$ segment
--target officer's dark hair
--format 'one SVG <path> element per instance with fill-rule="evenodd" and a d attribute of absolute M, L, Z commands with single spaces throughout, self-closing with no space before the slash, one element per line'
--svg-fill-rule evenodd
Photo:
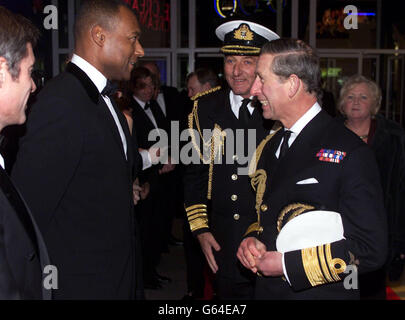
<path fill-rule="evenodd" d="M 130 82 L 130 86 L 131 90 L 136 89 L 134 88 L 139 88 L 139 81 L 148 78 L 146 77 L 151 77 L 153 83 L 157 88 L 158 82 L 157 77 L 148 69 L 144 67 L 137 67 L 132 70 L 131 75 Z"/>
<path fill-rule="evenodd" d="M 188 75 L 186 79 L 186 83 L 188 82 L 191 77 L 195 75 L 200 83 L 200 84 L 205 85 L 203 84 L 209 83 L 211 87 L 212 88 L 213 88 L 219 85 L 219 78 L 218 76 L 212 69 L 208 68 L 198 68 L 193 72 Z"/>
<path fill-rule="evenodd" d="M 119 0 L 83 0 L 75 20 L 74 31 L 75 40 L 76 42 L 81 39 L 82 35 L 87 32 L 92 26 L 99 25 L 104 29 L 108 31 L 112 30 L 117 21 L 117 16 L 120 10 L 120 7 L 128 7 L 127 4 Z"/>
<path fill-rule="evenodd" d="M 0 5 L 0 56 L 6 59 L 8 68 L 13 80 L 15 80 L 19 77 L 21 60 L 28 56 L 27 44 L 30 43 L 34 49 L 40 34 L 38 29 L 27 19 L 23 16 L 14 14 Z"/>
<path fill-rule="evenodd" d="M 140 66 L 144 67 L 150 70 L 155 76 L 155 78 L 157 82 L 157 87 L 160 88 L 161 86 L 160 75 L 160 71 L 159 67 L 155 61 L 141 61 L 139 65 Z M 147 68 L 148 65 L 153 67 L 151 68 L 155 70 L 151 70 L 148 66 Z"/>
<path fill-rule="evenodd" d="M 322 96 L 321 81 L 321 73 L 319 65 L 319 59 L 315 52 L 311 47 L 301 40 L 285 38 L 281 38 L 267 43 L 261 48 L 261 55 L 266 54 L 274 55 L 274 58 L 271 67 L 272 72 L 284 80 L 294 74 L 300 79 L 302 80 L 306 87 L 306 91 L 317 96 L 318 101 L 321 101 Z"/>

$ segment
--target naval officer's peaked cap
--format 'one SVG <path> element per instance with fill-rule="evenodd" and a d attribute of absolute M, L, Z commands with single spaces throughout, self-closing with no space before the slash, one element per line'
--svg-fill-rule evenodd
<path fill-rule="evenodd" d="M 224 23 L 217 28 L 215 32 L 217 36 L 223 43 L 221 50 L 225 55 L 259 55 L 261 48 L 265 43 L 280 38 L 277 34 L 269 29 L 259 24 L 242 20 L 235 20 Z"/>

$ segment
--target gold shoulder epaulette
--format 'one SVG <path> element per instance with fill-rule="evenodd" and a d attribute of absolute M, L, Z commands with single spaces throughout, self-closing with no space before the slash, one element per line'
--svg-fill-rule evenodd
<path fill-rule="evenodd" d="M 221 86 L 217 86 L 217 87 L 212 88 L 208 90 L 201 92 L 197 94 L 192 97 L 191 98 L 192 102 L 193 101 L 201 97 L 209 94 L 219 90 L 221 89 Z"/>

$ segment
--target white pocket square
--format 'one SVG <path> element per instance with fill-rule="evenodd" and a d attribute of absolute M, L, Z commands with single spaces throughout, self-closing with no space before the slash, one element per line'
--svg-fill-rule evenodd
<path fill-rule="evenodd" d="M 307 178 L 309 179 L 302 180 L 297 182 L 296 184 L 302 185 L 303 184 L 315 184 L 319 183 L 317 179 L 313 178 Z"/>

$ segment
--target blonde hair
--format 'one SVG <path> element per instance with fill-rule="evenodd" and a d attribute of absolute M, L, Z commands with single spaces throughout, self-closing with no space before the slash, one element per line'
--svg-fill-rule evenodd
<path fill-rule="evenodd" d="M 381 106 L 381 102 L 382 98 L 381 91 L 380 87 L 373 81 L 361 75 L 354 75 L 347 79 L 340 90 L 340 94 L 337 106 L 339 112 L 343 115 L 345 115 L 343 108 L 344 107 L 345 99 L 349 91 L 356 85 L 363 83 L 367 85 L 372 96 L 373 103 L 370 112 L 373 118 L 378 112 Z"/>

